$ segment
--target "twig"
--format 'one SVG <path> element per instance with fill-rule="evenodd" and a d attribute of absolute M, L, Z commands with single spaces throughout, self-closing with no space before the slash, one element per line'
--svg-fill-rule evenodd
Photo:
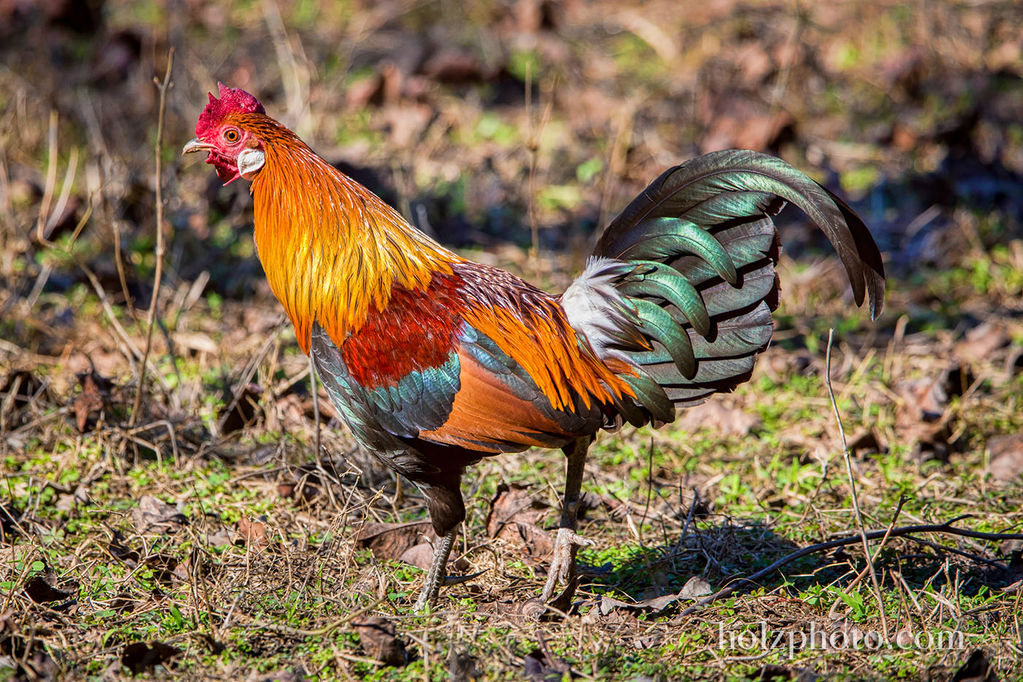
<path fill-rule="evenodd" d="M 162 171 L 162 151 L 164 120 L 166 105 L 166 95 L 169 88 L 173 64 L 174 48 L 170 47 L 168 51 L 168 60 L 162 83 L 154 76 L 154 82 L 159 92 L 159 103 L 156 141 L 154 145 L 155 167 L 155 196 L 156 234 L 154 283 L 147 317 L 146 342 L 141 361 L 136 393 L 128 426 L 133 427 L 137 421 L 145 389 L 145 372 L 152 346 L 152 335 L 162 279 L 163 257 L 165 248 L 163 230 Z"/>
<path fill-rule="evenodd" d="M 882 593 L 866 537 L 865 527 L 859 503 L 856 485 L 852 470 L 851 458 L 843 425 L 834 394 L 831 379 L 831 357 L 834 329 L 830 327 L 826 351 L 826 361 L 825 382 L 828 394 L 839 431 L 844 459 L 851 493 L 851 498 L 860 535 L 865 559 L 869 568 L 873 588 L 878 604 L 883 634 L 888 639 L 888 630 Z M 899 507 L 901 511 L 901 502 Z"/>
<path fill-rule="evenodd" d="M 648 452 L 648 488 L 646 500 L 643 513 L 641 518 L 639 530 L 640 544 L 642 544 L 642 530 L 647 518 L 652 499 L 653 475 L 653 468 L 652 464 L 654 444 L 653 438 L 651 436 Z"/>
<path fill-rule="evenodd" d="M 218 436 L 222 434 L 225 422 L 237 405 L 260 365 L 270 352 L 274 344 L 280 329 L 285 323 L 285 316 L 281 313 L 273 329 L 260 349 L 252 358 L 241 374 L 241 380 L 237 385 L 237 389 L 232 392 L 232 399 L 223 411 L 217 422 L 216 431 Z"/>
<path fill-rule="evenodd" d="M 106 316 L 122 345 L 122 352 L 129 361 L 137 376 L 145 370 L 136 367 L 136 360 L 141 359 L 142 355 L 118 320 L 114 311 L 106 296 L 102 286 L 90 268 L 83 263 L 78 264 L 94 288 Z"/>
<path fill-rule="evenodd" d="M 957 517 L 940 524 L 922 524 L 869 531 L 808 546 L 791 553 L 750 576 L 737 579 L 735 583 L 719 591 L 700 600 L 680 613 L 679 618 L 689 615 L 716 601 L 737 591 L 740 583 L 756 583 L 761 579 L 783 566 L 803 556 L 859 543 L 864 537 L 868 540 L 892 537 L 903 537 L 921 533 L 941 533 L 990 541 L 1023 540 L 1023 533 L 992 533 L 956 528 L 950 525 L 966 517 Z"/>

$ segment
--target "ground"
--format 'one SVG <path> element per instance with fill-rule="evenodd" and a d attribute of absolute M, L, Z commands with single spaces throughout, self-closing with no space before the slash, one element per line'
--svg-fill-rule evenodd
<path fill-rule="evenodd" d="M 331 679 L 335 678 L 630 679 L 1013 679 L 1023 675 L 1023 541 L 1023 453 L 1023 12 L 1015 2 L 816 3 L 537 0 L 331 3 L 314 0 L 219 3 L 0 2 L 0 612 L 0 678 Z M 309 382 L 308 364 L 263 280 L 251 239 L 251 203 L 244 181 L 222 188 L 208 166 L 178 155 L 217 80 L 257 93 L 270 112 L 448 246 L 558 291 L 580 270 L 596 230 L 664 168 L 704 151 L 738 145 L 776 153 L 852 201 L 882 245 L 890 278 L 886 311 L 876 323 L 854 307 L 838 263 L 794 209 L 781 214 L 783 295 L 774 340 L 748 385 L 681 415 L 673 425 L 600 435 L 587 466 L 582 584 L 570 614 L 536 622 L 520 612 L 543 585 L 563 474 L 561 453 L 537 451 L 488 459 L 471 469 L 464 484 L 468 515 L 452 571 L 475 577 L 446 589 L 432 614 L 410 614 L 429 540 L 422 496 L 360 451 Z M 930 523 L 930 530 L 869 538 L 870 563 L 861 541 L 810 553 L 744 581 L 792 552 L 839 538 Z M 695 599 L 731 585 L 736 591 L 701 607 Z M 160 133 L 160 88 L 173 58 Z"/>

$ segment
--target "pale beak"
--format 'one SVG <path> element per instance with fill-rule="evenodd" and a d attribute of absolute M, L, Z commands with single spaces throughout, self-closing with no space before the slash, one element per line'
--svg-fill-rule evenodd
<path fill-rule="evenodd" d="M 182 155 L 183 155 L 195 152 L 214 150 L 214 145 L 201 141 L 197 138 L 194 138 L 185 144 L 182 150 Z"/>

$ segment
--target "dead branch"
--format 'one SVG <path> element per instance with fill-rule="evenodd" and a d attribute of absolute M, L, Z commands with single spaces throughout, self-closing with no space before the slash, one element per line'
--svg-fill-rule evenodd
<path fill-rule="evenodd" d="M 145 380 L 145 372 L 152 345 L 152 337 L 162 278 L 163 257 L 165 248 L 163 230 L 162 171 L 162 150 L 166 95 L 169 88 L 173 64 L 174 48 L 170 47 L 168 53 L 168 61 L 162 82 L 153 77 L 159 92 L 159 102 L 156 140 L 154 146 L 155 166 L 155 210 L 156 228 L 155 265 L 154 282 L 147 319 L 146 342 L 141 362 L 137 388 L 128 427 L 134 426 L 137 421 L 144 393 Z"/>

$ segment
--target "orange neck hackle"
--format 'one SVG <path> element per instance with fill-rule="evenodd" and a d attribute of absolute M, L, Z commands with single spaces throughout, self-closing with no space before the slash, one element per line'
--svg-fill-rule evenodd
<path fill-rule="evenodd" d="M 235 123 L 257 135 L 264 145 L 265 165 L 252 181 L 255 215 L 255 243 L 270 286 L 294 324 L 299 345 L 308 353 L 312 323 L 317 321 L 337 344 L 361 328 L 372 310 L 384 311 L 395 286 L 415 292 L 426 288 L 434 274 L 451 274 L 451 264 L 463 260 L 413 227 L 382 200 L 323 160 L 293 133 L 263 114 L 236 115 Z"/>

